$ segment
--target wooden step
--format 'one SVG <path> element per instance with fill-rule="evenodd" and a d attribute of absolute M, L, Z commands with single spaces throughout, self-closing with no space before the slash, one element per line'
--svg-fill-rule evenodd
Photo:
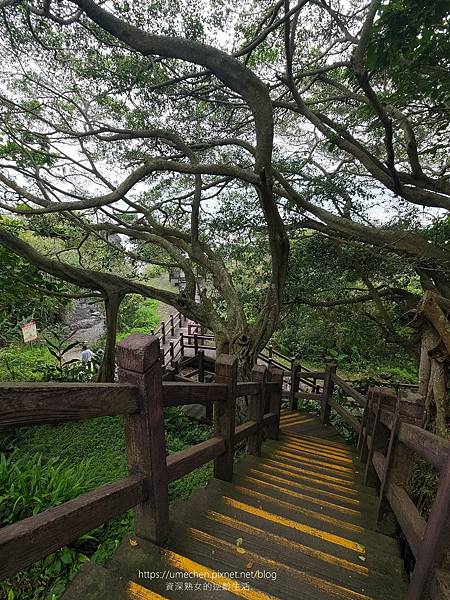
<path fill-rule="evenodd" d="M 221 521 L 224 515 L 231 518 L 242 527 L 250 525 L 280 537 L 288 538 L 292 541 L 315 551 L 323 552 L 357 564 L 365 564 L 371 571 L 375 570 L 381 573 L 391 573 L 396 576 L 403 572 L 403 563 L 398 552 L 397 544 L 384 536 L 377 537 L 377 541 L 382 538 L 388 540 L 388 547 L 384 544 L 373 545 L 373 540 L 363 539 L 361 544 L 350 537 L 326 531 L 324 527 L 314 528 L 306 521 L 299 521 L 297 513 L 291 518 L 280 515 L 276 508 L 271 511 L 272 507 L 263 505 L 245 497 L 240 500 L 233 498 L 233 492 L 226 495 L 227 489 L 221 488 L 222 498 L 212 499 L 213 488 L 218 485 L 213 480 L 208 489 L 209 500 L 202 504 L 200 498 L 194 506 L 187 506 L 184 514 L 187 520 L 192 513 L 196 514 L 202 511 L 209 517 Z M 231 485 L 220 482 L 225 485 Z"/>
<path fill-rule="evenodd" d="M 249 473 L 242 475 L 236 473 L 233 479 L 233 483 L 241 488 L 248 488 L 247 489 L 269 497 L 275 501 L 286 502 L 292 504 L 306 511 L 321 515 L 328 516 L 332 519 L 338 519 L 350 524 L 358 525 L 367 529 L 374 530 L 376 525 L 374 507 L 350 506 L 337 499 L 319 497 L 315 494 L 306 492 L 302 487 L 296 488 L 254 473 Z"/>
<path fill-rule="evenodd" d="M 111 571 L 104 568 L 89 560 L 81 569 L 77 575 L 68 587 L 61 599 L 62 600 L 164 600 L 168 597 L 149 590 L 134 582 L 126 579 L 122 579 Z"/>
<path fill-rule="evenodd" d="M 254 509 L 256 513 L 262 511 L 305 527 L 309 527 L 323 533 L 326 539 L 335 536 L 349 541 L 349 547 L 356 548 L 363 547 L 376 548 L 380 551 L 396 556 L 399 554 L 397 541 L 391 538 L 364 527 L 329 514 L 325 510 L 321 511 L 309 509 L 299 505 L 296 501 L 292 502 L 281 500 L 261 491 L 245 486 L 236 485 L 213 479 L 208 487 L 211 508 L 218 505 L 215 503 L 230 504 L 225 498 L 234 500 Z M 214 492 L 216 497 L 211 497 Z M 251 510 L 247 508 L 245 512 Z"/>
<path fill-rule="evenodd" d="M 354 575 L 356 583 L 352 581 L 352 574 L 348 575 L 346 582 L 333 580 L 329 577 L 328 564 L 319 575 L 318 569 L 314 573 L 305 568 L 305 561 L 299 560 L 293 565 L 294 560 L 288 561 L 281 555 L 277 561 L 273 543 L 259 539 L 251 546 L 248 535 L 245 536 L 245 545 L 238 543 L 242 536 L 232 539 L 225 539 L 222 535 L 222 529 L 215 532 L 213 528 L 206 532 L 200 525 L 183 530 L 179 527 L 170 541 L 170 547 L 186 556 L 191 556 L 213 569 L 229 571 L 244 574 L 251 579 L 251 587 L 272 597 L 288 600 L 295 600 L 299 598 L 299 589 L 303 600 L 321 599 L 364 600 L 396 600 L 404 597 L 404 585 L 393 586 L 388 583 L 388 579 L 378 575 L 371 583 L 369 588 L 369 579 L 363 580 Z M 266 577 L 256 578 L 258 572 L 265 573 Z"/>
<path fill-rule="evenodd" d="M 250 600 L 272 600 L 272 598 L 262 593 L 252 592 L 246 589 L 241 580 L 226 575 L 226 569 L 219 565 L 217 569 L 210 565 L 202 562 L 200 554 L 196 556 L 184 553 L 182 548 L 161 548 L 138 538 L 125 538 L 108 565 L 108 569 L 125 581 L 136 582 L 140 586 L 171 600 L 194 600 L 200 597 L 209 600 L 217 600 L 218 596 L 224 600 L 235 600 L 239 598 L 246 598 Z M 177 584 L 183 584 L 183 589 L 177 589 Z M 186 583 L 193 589 L 187 589 Z"/>
<path fill-rule="evenodd" d="M 272 456 L 264 451 L 261 457 L 250 457 L 241 464 L 255 468 L 259 468 L 286 478 L 299 481 L 318 488 L 334 490 L 350 497 L 359 497 L 365 500 L 369 503 L 374 503 L 378 497 L 375 488 L 361 484 L 358 473 L 352 478 L 343 478 L 340 473 L 315 470 L 313 465 L 306 464 L 302 464 L 297 461 L 292 461 L 288 458 L 284 456 Z M 239 471 L 245 468 L 238 463 L 236 467 Z"/>
<path fill-rule="evenodd" d="M 363 592 L 374 598 L 387 599 L 401 598 L 400 591 L 404 590 L 403 571 L 399 569 L 396 573 L 390 565 L 390 573 L 380 573 L 369 567 L 361 560 L 349 561 L 338 557 L 334 554 L 322 552 L 314 548 L 297 543 L 286 537 L 271 533 L 261 523 L 259 527 L 236 520 L 229 516 L 212 511 L 206 516 L 193 516 L 191 511 L 191 519 L 183 518 L 176 522 L 170 542 L 170 547 L 183 547 L 186 552 L 185 539 L 191 539 L 209 547 L 213 556 L 217 558 L 217 548 L 238 555 L 237 540 L 242 539 L 242 547 L 245 551 L 247 560 L 246 565 L 252 562 L 261 567 L 275 566 L 276 572 L 283 570 L 287 575 L 292 570 L 296 571 L 295 577 L 309 581 L 314 577 L 339 587 L 358 592 Z M 393 576 L 400 584 L 393 589 L 392 584 Z M 194 550 L 191 543 L 189 552 Z"/>

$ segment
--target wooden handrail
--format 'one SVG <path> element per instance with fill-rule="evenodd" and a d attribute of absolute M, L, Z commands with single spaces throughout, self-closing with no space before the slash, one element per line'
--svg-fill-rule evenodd
<path fill-rule="evenodd" d="M 450 520 L 448 516 L 450 512 L 450 442 L 407 421 L 410 417 L 408 404 L 405 400 L 403 392 L 399 394 L 395 413 L 386 409 L 380 409 L 381 400 L 385 399 L 392 401 L 395 392 L 383 388 L 371 387 L 368 393 L 369 400 L 366 411 L 364 443 L 374 452 L 362 452 L 361 457 L 367 456 L 381 482 L 379 508 L 381 503 L 381 495 L 385 495 L 416 559 L 407 594 L 407 600 L 421 600 L 426 594 L 434 573 L 444 559 L 446 551 L 450 550 Z M 405 490 L 416 454 L 425 459 L 440 471 L 438 490 L 427 522 L 423 517 Z M 372 420 L 378 416 L 378 424 L 383 426 L 390 432 L 386 455 L 379 449 L 372 450 L 377 442 L 378 428 L 374 426 L 370 435 L 367 431 L 368 423 Z M 384 436 L 380 447 L 386 447 L 386 441 Z M 421 399 L 416 393 L 416 402 Z M 415 399 L 407 397 L 410 402 Z"/>
<path fill-rule="evenodd" d="M 202 383 L 192 382 L 188 383 L 172 382 L 163 382 L 163 390 L 164 406 L 178 406 L 192 404 L 208 404 L 217 401 L 221 402 L 226 399 L 227 389 L 227 385 L 216 383 Z"/>
<path fill-rule="evenodd" d="M 104 416 L 111 416 L 138 412 L 140 408 L 139 395 L 136 387 L 132 385 L 116 384 L 92 384 L 66 383 L 60 384 L 38 383 L 13 383 L 0 383 L 0 430 L 12 427 L 60 422 L 75 421 Z"/>
<path fill-rule="evenodd" d="M 169 482 L 173 481 L 189 473 L 195 469 L 218 457 L 225 452 L 226 447 L 224 438 L 217 436 L 203 442 L 170 455 L 167 458 L 167 469 Z"/>
<path fill-rule="evenodd" d="M 84 494 L 74 499 L 36 515 L 6 526 L 0 529 L 0 551 L 2 558 L 0 562 L 0 579 L 11 577 L 20 570 L 52 553 L 102 524 L 144 501 L 146 496 L 144 475 L 132 474 L 126 478 Z"/>
<path fill-rule="evenodd" d="M 359 434 L 361 429 L 361 425 L 357 418 L 353 415 L 343 406 L 336 401 L 331 398 L 329 400 L 329 404 L 344 420 L 346 422 L 352 427 L 355 432 Z"/>
<path fill-rule="evenodd" d="M 184 347 L 189 348 L 199 349 L 206 350 L 216 350 L 216 348 L 215 347 L 201 344 L 194 344 L 186 343 L 185 342 Z"/>
<path fill-rule="evenodd" d="M 249 396 L 259 394 L 261 390 L 261 385 L 257 382 L 238 382 L 237 385 L 237 393 L 236 391 L 238 397 L 243 396 Z"/>
<path fill-rule="evenodd" d="M 429 462 L 435 467 L 441 470 L 446 465 L 450 455 L 450 441 L 439 437 L 432 433 L 409 423 L 402 422 L 398 432 L 398 438 L 400 442 L 404 444 L 414 452 Z"/>
<path fill-rule="evenodd" d="M 258 422 L 251 420 L 246 422 L 239 425 L 235 428 L 235 432 L 234 441 L 236 445 L 240 443 L 257 432 L 258 426 Z"/>
<path fill-rule="evenodd" d="M 333 378 L 334 383 L 340 387 L 346 394 L 356 400 L 361 407 L 366 407 L 366 400 L 365 396 L 356 390 L 347 382 L 335 374 L 334 373 Z"/>
<path fill-rule="evenodd" d="M 306 371 L 304 376 L 303 374 L 303 379 L 319 379 L 323 380 L 325 376 L 325 371 Z"/>

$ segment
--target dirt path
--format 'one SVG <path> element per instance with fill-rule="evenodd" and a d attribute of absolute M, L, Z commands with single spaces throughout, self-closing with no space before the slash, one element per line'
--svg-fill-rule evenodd
<path fill-rule="evenodd" d="M 67 352 L 64 358 L 66 362 L 75 359 L 80 359 L 81 353 L 81 344 L 86 341 L 91 347 L 104 334 L 105 330 L 104 318 L 100 309 L 101 305 L 99 303 L 83 299 L 75 301 L 74 309 L 66 316 L 63 322 L 70 330 L 76 332 L 71 340 L 79 342 L 74 348 Z M 151 279 L 148 283 L 152 286 L 171 291 L 177 291 L 177 287 L 169 283 L 167 275 Z M 159 302 L 157 309 L 159 320 L 165 321 L 169 318 L 170 314 L 175 314 L 175 309 L 169 305 Z"/>
<path fill-rule="evenodd" d="M 99 309 L 99 304 L 87 301 L 83 299 L 75 301 L 74 309 L 65 317 L 64 323 L 71 331 L 75 331 L 72 340 L 80 343 L 64 355 L 65 362 L 75 359 L 80 359 L 81 353 L 81 344 L 86 341 L 89 345 L 93 345 L 104 332 L 104 319 L 102 314 Z"/>

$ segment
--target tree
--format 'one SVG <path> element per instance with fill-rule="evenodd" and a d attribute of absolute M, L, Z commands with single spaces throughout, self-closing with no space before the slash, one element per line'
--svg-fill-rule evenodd
<path fill-rule="evenodd" d="M 172 20 L 138 2 L 111 7 L 111 13 L 92 0 L 34 3 L 3 0 L 9 57 L 21 75 L 2 97 L 5 157 L 0 180 L 6 195 L 1 207 L 25 217 L 57 213 L 89 235 L 103 238 L 112 232 L 127 238 L 139 254 L 143 245 L 163 251 L 163 265 L 178 265 L 186 272 L 188 285 L 184 296 L 155 289 L 134 280 L 53 261 L 37 253 L 9 231 L 0 230 L 0 242 L 47 272 L 88 289 L 97 290 L 106 298 L 111 321 L 124 294 L 137 292 L 166 302 L 215 331 L 219 350 L 237 352 L 248 368 L 277 326 L 288 260 L 288 230 L 311 229 L 340 240 L 353 240 L 411 256 L 439 294 L 443 295 L 449 270 L 450 254 L 444 243 L 433 243 L 402 218 L 424 208 L 447 210 L 449 206 L 448 167 L 444 158 L 446 147 L 437 137 L 448 125 L 440 94 L 433 98 L 425 84 L 419 97 L 410 93 L 394 60 L 384 64 L 378 48 L 393 35 L 390 3 L 356 1 L 344 9 L 325 0 L 304 0 L 291 7 L 289 0 L 254 4 L 243 10 L 235 24 L 235 46 L 219 41 L 214 28 L 231 18 L 211 5 L 206 27 L 181 4 L 174 7 L 180 18 Z M 263 300 L 255 317 L 248 319 L 220 249 L 225 239 L 217 231 L 214 240 L 205 236 L 210 197 L 249 199 L 267 239 L 271 262 Z M 403 219 L 395 225 L 380 223 L 359 190 L 367 187 Z M 428 10 L 422 33 L 438 31 L 445 25 L 441 2 L 436 10 Z M 420 57 L 441 69 L 446 59 L 439 54 L 446 44 L 442 41 L 432 57 L 429 44 L 421 44 Z M 206 275 L 210 286 L 196 297 L 195 265 Z M 403 58 L 411 63 L 415 28 L 408 29 Z M 415 2 L 405 18 L 418 23 L 421 9 Z M 24 51 L 33 55 L 33 69 L 21 70 Z M 18 197 L 28 208 L 16 207 Z M 432 104 L 420 105 L 425 96 Z M 148 33 L 160 29 L 163 35 Z"/>
<path fill-rule="evenodd" d="M 0 347 L 19 337 L 20 333 L 20 325 L 26 320 L 35 319 L 39 330 L 54 323 L 65 309 L 71 298 L 71 294 L 59 281 L 46 276 L 36 268 L 30 265 L 18 255 L 1 246 L 0 247 L 0 288 L 2 293 L 0 303 Z M 9 226 L 18 230 L 24 227 L 21 223 L 8 219 Z M 5 217 L 0 217 L 0 222 L 5 223 Z"/>
<path fill-rule="evenodd" d="M 21 84 L 25 93 L 2 98 L 6 114 L 15 116 L 16 126 L 5 128 L 4 154 L 8 161 L 0 180 L 7 192 L 2 206 L 13 213 L 31 216 L 59 213 L 90 236 L 103 237 L 113 232 L 164 250 L 164 265 L 179 265 L 187 275 L 187 286 L 183 295 L 156 289 L 117 275 L 78 267 L 40 255 L 24 241 L 4 228 L 0 235 L 2 243 L 48 273 L 82 287 L 100 292 L 105 298 L 108 329 L 114 338 L 113 326 L 121 299 L 125 293 L 140 293 L 166 302 L 215 331 L 219 349 L 239 353 L 243 363 L 252 364 L 257 353 L 269 339 L 276 324 L 287 261 L 288 242 L 272 190 L 271 160 L 273 139 L 272 111 L 267 88 L 258 77 L 237 60 L 203 44 L 185 39 L 172 39 L 147 34 L 91 3 L 82 8 L 90 20 L 132 49 L 123 53 L 129 57 L 136 52 L 186 60 L 210 69 L 246 104 L 254 120 L 256 134 L 253 167 L 242 172 L 236 167 L 201 163 L 196 152 L 176 133 L 171 129 L 131 127 L 132 111 L 91 95 L 90 100 L 96 106 L 86 107 L 87 87 L 67 94 L 62 84 L 71 82 L 63 73 L 56 87 L 42 71 L 35 74 L 24 73 Z M 202 192 L 216 184 L 217 176 L 240 181 L 252 188 L 267 222 L 270 247 L 273 259 L 271 280 L 267 286 L 265 309 L 251 328 L 248 324 L 225 266 L 211 244 L 205 240 L 200 229 Z M 157 187 L 139 194 L 135 187 L 158 171 L 193 175 L 195 186 L 194 193 L 186 192 L 190 203 L 188 221 L 184 212 L 181 217 L 171 210 L 154 204 Z M 134 157 L 139 166 L 127 170 L 119 184 L 106 177 L 98 156 L 113 153 L 109 146 L 122 146 L 121 161 Z M 207 273 L 225 304 L 225 311 L 218 312 L 204 289 L 200 291 L 200 302 L 196 298 L 197 291 L 194 264 Z M 73 140 L 77 143 L 76 156 L 71 155 L 61 147 Z M 94 212 L 96 220 L 78 217 L 81 210 Z M 162 152 L 153 157 L 150 153 L 155 143 L 162 146 Z M 44 9 L 42 17 L 63 21 Z M 26 180 L 24 185 L 8 175 L 12 172 Z M 17 197 L 32 208 L 17 207 Z M 104 192 L 90 195 L 87 186 Z M 26 16 L 37 13 L 30 7 L 25 7 Z M 178 189 L 183 189 L 183 177 L 178 177 Z M 214 175 L 203 182 L 202 175 Z M 17 48 L 12 52 L 18 62 Z"/>

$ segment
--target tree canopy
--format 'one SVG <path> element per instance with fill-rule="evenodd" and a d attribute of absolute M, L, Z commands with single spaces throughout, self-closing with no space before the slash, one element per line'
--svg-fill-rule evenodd
<path fill-rule="evenodd" d="M 447 231 L 450 200 L 448 149 L 448 12 L 445 1 L 426 6 L 416 0 L 363 1 L 305 0 L 252 1 L 241 8 L 226 2 L 191 3 L 97 2 L 90 0 L 42 1 L 2 0 L 3 78 L 0 100 L 0 208 L 26 221 L 30 229 L 48 223 L 48 232 L 81 252 L 86 243 L 110 244 L 110 235 L 120 235 L 123 256 L 132 262 L 181 267 L 186 275 L 186 290 L 179 294 L 148 286 L 136 276 L 69 262 L 64 255 L 38 252 L 9 226 L 0 225 L 0 243 L 50 275 L 105 297 L 111 323 L 125 294 L 136 293 L 164 301 L 214 330 L 221 350 L 237 352 L 251 362 L 271 336 L 284 309 L 290 241 L 309 230 L 344 244 L 366 246 L 403 257 L 425 288 L 450 298 L 448 236 L 427 235 L 425 224 L 433 222 L 433 230 Z M 238 239 L 242 248 L 264 248 L 266 259 L 259 270 L 257 306 L 243 303 L 238 280 L 242 276 L 229 260 Z M 235 264 L 245 266 L 246 261 L 235 253 Z M 67 227 L 72 233 L 69 241 L 60 232 Z M 198 291 L 198 276 L 207 283 Z"/>

